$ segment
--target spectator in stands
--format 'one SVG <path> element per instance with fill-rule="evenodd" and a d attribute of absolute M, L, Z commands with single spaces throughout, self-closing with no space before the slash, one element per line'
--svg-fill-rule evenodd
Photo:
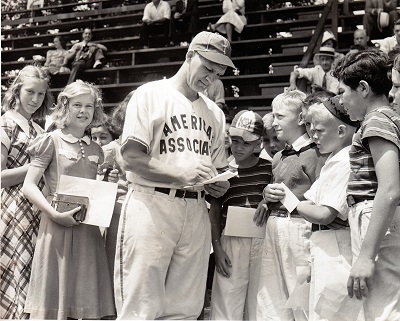
<path fill-rule="evenodd" d="M 48 70 L 50 74 L 54 75 L 59 73 L 60 72 L 69 72 L 70 70 L 69 68 L 64 66 L 64 60 L 68 52 L 65 48 L 66 48 L 66 42 L 64 38 L 60 36 L 56 36 L 53 41 L 54 43 L 55 50 L 51 50 L 47 51 L 47 55 L 45 64 L 44 65 Z"/>
<path fill-rule="evenodd" d="M 226 107 L 225 100 L 225 93 L 224 86 L 221 80 L 217 78 L 216 80 L 211 83 L 209 87 L 204 90 L 203 93 L 214 102 L 223 110 L 225 111 Z"/>
<path fill-rule="evenodd" d="M 173 45 L 178 43 L 177 34 L 178 31 L 183 32 L 188 32 L 190 35 L 190 42 L 198 31 L 199 18 L 198 7 L 198 0 L 177 0 L 175 7 L 175 11 L 171 20 L 171 44 Z"/>
<path fill-rule="evenodd" d="M 363 47 L 364 49 L 375 48 L 377 47 L 371 42 L 369 37 L 367 34 L 366 30 L 362 29 L 356 29 L 354 32 L 354 40 L 353 38 L 354 45 L 359 45 Z"/>
<path fill-rule="evenodd" d="M 232 43 L 232 39 L 233 29 L 240 34 L 243 30 L 244 26 L 247 24 L 247 20 L 245 16 L 245 0 L 223 0 L 223 16 L 214 24 L 209 23 L 207 30 L 212 32 L 217 31 L 226 34 L 228 40 Z"/>
<path fill-rule="evenodd" d="M 394 26 L 395 22 L 398 18 L 397 7 L 397 0 L 366 0 L 365 7 L 365 14 L 363 20 L 363 25 L 369 38 L 372 39 L 381 39 L 387 36 L 391 36 Z M 381 23 L 382 15 L 388 15 L 388 24 L 385 28 Z"/>
<path fill-rule="evenodd" d="M 163 0 L 152 0 L 152 2 L 147 4 L 144 10 L 142 21 L 143 21 L 140 33 L 140 39 L 141 43 L 145 49 L 149 47 L 149 36 L 152 35 L 161 33 L 163 36 L 160 42 L 163 46 L 167 46 L 168 42 L 170 26 L 171 10 L 169 3 Z"/>
<path fill-rule="evenodd" d="M 320 63 L 311 68 L 298 68 L 291 72 L 290 78 L 290 82 L 289 91 L 296 90 L 297 88 L 296 82 L 298 78 L 304 78 L 308 80 L 311 84 L 313 91 L 326 90 L 336 94 L 338 93 L 339 83 L 337 79 L 331 75 L 332 63 L 333 65 L 335 54 L 335 50 L 330 47 L 321 47 L 320 52 L 316 54 L 316 55 Z"/>
<path fill-rule="evenodd" d="M 394 34 L 394 36 L 387 37 L 383 39 L 383 40 L 379 42 L 380 46 L 380 50 L 381 50 L 386 53 L 388 53 L 394 49 L 400 46 L 400 19 L 397 19 L 395 23 L 393 30 Z"/>
<path fill-rule="evenodd" d="M 333 69 L 337 62 L 344 57 L 344 54 L 337 52 L 336 51 L 337 46 L 337 42 L 336 38 L 332 32 L 328 30 L 324 31 L 321 43 L 321 47 L 330 47 L 335 49 L 334 60 L 332 68 Z M 314 65 L 318 65 L 320 63 L 318 60 L 318 55 L 314 56 Z"/>
<path fill-rule="evenodd" d="M 64 59 L 64 63 L 63 66 L 66 67 L 69 60 L 73 59 L 72 68 L 68 82 L 69 85 L 71 83 L 80 76 L 83 70 L 91 68 L 102 68 L 105 61 L 104 52 L 108 50 L 106 46 L 98 43 L 91 42 L 92 36 L 92 28 L 85 28 L 82 34 L 82 41 L 77 43 L 73 45 Z"/>

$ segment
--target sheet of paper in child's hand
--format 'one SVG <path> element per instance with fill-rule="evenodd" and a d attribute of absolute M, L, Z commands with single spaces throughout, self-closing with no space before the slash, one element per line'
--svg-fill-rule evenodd
<path fill-rule="evenodd" d="M 91 179 L 61 175 L 59 185 L 58 193 L 81 196 L 85 196 L 89 198 L 89 205 L 87 211 L 85 220 L 81 223 L 103 227 L 109 227 L 112 216 L 116 198 L 118 184 Z"/>
<path fill-rule="evenodd" d="M 226 171 L 221 173 L 212 178 L 207 180 L 201 183 L 203 184 L 207 184 L 214 183 L 220 181 L 226 181 L 235 176 L 237 176 L 237 171 L 233 172 L 229 170 Z"/>
<path fill-rule="evenodd" d="M 257 226 L 253 220 L 256 209 L 243 207 L 229 206 L 227 214 L 227 220 L 224 234 L 230 236 L 247 237 L 264 238 L 266 231 L 265 224 L 261 226 Z"/>
<path fill-rule="evenodd" d="M 285 192 L 285 196 L 281 201 L 280 199 L 281 202 L 290 213 L 295 209 L 300 202 L 299 200 L 293 192 L 282 182 L 283 183 L 280 183 L 283 188 Z"/>

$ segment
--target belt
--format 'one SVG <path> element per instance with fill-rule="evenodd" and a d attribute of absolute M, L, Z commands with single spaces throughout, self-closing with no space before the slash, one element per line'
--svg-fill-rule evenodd
<path fill-rule="evenodd" d="M 293 217 L 304 218 L 299 214 L 298 214 L 297 210 L 295 210 L 291 213 L 290 214 L 287 210 L 273 209 L 270 212 L 270 216 L 283 217 Z"/>
<path fill-rule="evenodd" d="M 325 225 L 315 224 L 313 222 L 311 228 L 312 232 L 323 230 L 330 230 L 329 227 L 328 227 Z"/>
<path fill-rule="evenodd" d="M 205 192 L 203 191 L 195 192 L 178 189 L 176 189 L 175 196 L 175 197 L 182 198 L 186 198 L 197 199 L 200 192 L 201 197 L 203 197 L 205 196 Z M 161 193 L 169 195 L 171 190 L 172 189 L 168 188 L 155 187 L 154 190 Z"/>
<path fill-rule="evenodd" d="M 347 195 L 347 203 L 349 207 L 350 207 L 358 203 L 368 200 L 374 200 L 375 196 L 363 196 Z"/>

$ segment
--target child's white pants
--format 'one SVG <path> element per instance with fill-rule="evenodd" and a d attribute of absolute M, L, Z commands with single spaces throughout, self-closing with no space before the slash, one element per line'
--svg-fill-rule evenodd
<path fill-rule="evenodd" d="M 243 316 L 247 320 L 256 320 L 256 308 L 259 277 L 263 239 L 256 238 L 234 237 L 222 235 L 221 240 L 221 244 L 223 249 L 231 261 L 232 266 L 230 269 L 231 274 L 228 279 L 215 270 L 212 290 L 211 311 L 211 320 L 242 320 Z"/>
<path fill-rule="evenodd" d="M 269 216 L 267 223 L 266 237 L 264 242 L 259 285 L 259 292 L 257 298 L 257 320 L 263 321 L 267 320 L 274 321 L 299 321 L 308 320 L 304 310 L 287 308 L 285 306 L 289 296 L 295 288 L 297 281 L 296 267 L 304 267 L 309 265 L 310 248 L 309 247 L 309 238 L 311 234 L 311 224 L 302 218 Z"/>
<path fill-rule="evenodd" d="M 375 272 L 372 281 L 372 286 L 369 292 L 367 299 L 364 299 L 364 312 L 366 321 L 400 321 L 400 207 L 397 207 L 395 215 L 379 249 L 375 266 Z M 349 217 L 349 222 L 351 230 L 351 239 L 353 255 L 353 262 L 355 262 L 360 253 L 361 246 L 364 240 L 370 220 L 373 201 L 365 201 L 356 204 L 350 208 Z"/>

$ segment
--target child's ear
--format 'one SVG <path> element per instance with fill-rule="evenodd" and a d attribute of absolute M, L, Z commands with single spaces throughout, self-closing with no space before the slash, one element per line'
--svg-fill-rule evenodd
<path fill-rule="evenodd" d="M 339 137 L 344 137 L 346 135 L 347 131 L 347 127 L 344 125 L 342 124 L 338 126 L 338 133 Z"/>
<path fill-rule="evenodd" d="M 364 98 L 370 93 L 371 89 L 369 85 L 365 80 L 361 80 L 358 87 L 361 91 L 362 95 Z"/>
<path fill-rule="evenodd" d="M 302 112 L 300 112 L 298 116 L 298 126 L 305 126 L 305 123 L 303 119 Z"/>
<path fill-rule="evenodd" d="M 305 125 L 305 120 L 303 116 L 303 114 L 301 111 L 299 117 L 300 118 L 299 123 L 299 125 Z"/>

